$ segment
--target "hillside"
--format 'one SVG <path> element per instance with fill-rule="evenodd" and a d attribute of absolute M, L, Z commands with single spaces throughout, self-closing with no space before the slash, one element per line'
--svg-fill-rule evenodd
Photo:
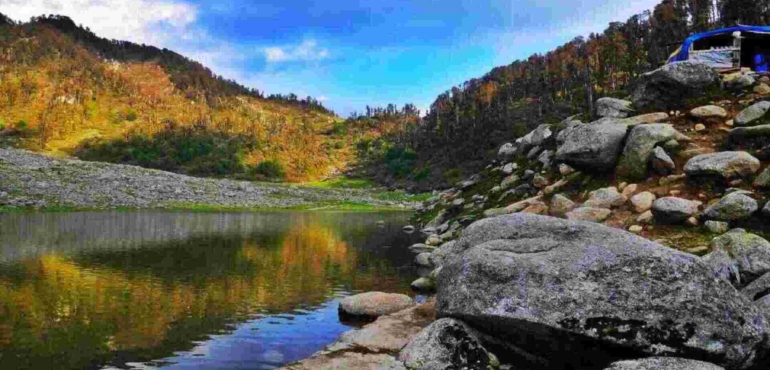
<path fill-rule="evenodd" d="M 652 10 L 634 16 L 623 22 L 612 22 L 602 33 L 593 33 L 586 37 L 579 36 L 554 50 L 495 68 L 482 76 L 452 87 L 436 98 L 426 115 L 418 124 L 406 128 L 393 139 L 383 138 L 383 145 L 398 148 L 402 152 L 413 152 L 416 158 L 410 171 L 395 173 L 384 171 L 388 161 L 384 156 L 372 159 L 382 166 L 373 172 L 384 182 L 422 189 L 449 187 L 461 178 L 477 172 L 485 166 L 501 144 L 523 136 L 541 124 L 561 122 L 565 118 L 576 115 L 585 120 L 596 118 L 594 102 L 601 97 L 624 97 L 642 74 L 660 67 L 689 34 L 741 23 L 759 25 L 770 24 L 770 9 L 760 1 L 721 0 L 717 2 L 707 1 L 663 0 Z"/>
<path fill-rule="evenodd" d="M 353 145 L 357 135 L 335 135 L 334 124 L 340 120 L 313 98 L 299 100 L 294 95 L 264 97 L 263 93 L 218 77 L 202 65 L 169 50 L 100 38 L 64 16 L 38 17 L 27 23 L 18 24 L 0 15 L 0 139 L 3 143 L 54 155 L 75 155 L 84 159 L 131 164 L 201 176 L 231 176 L 253 179 L 277 178 L 292 181 L 316 180 L 345 168 L 354 155 Z"/>

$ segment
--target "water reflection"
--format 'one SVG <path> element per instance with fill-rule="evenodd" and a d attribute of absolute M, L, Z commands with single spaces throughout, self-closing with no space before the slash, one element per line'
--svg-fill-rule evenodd
<path fill-rule="evenodd" d="M 316 213 L 236 214 L 137 213 L 0 214 L 0 363 L 9 368 L 84 368 L 165 366 L 183 368 L 269 368 L 307 356 L 327 344 L 347 328 L 338 322 L 335 299 L 355 291 L 376 290 L 408 292 L 412 278 L 411 257 L 404 249 L 414 240 L 399 231 L 408 216 L 404 214 Z"/>

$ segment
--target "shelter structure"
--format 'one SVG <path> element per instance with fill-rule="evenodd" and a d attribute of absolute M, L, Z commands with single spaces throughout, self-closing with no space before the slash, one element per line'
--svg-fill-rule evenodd
<path fill-rule="evenodd" d="M 689 61 L 704 63 L 718 69 L 749 68 L 758 72 L 768 72 L 770 65 L 770 26 L 747 26 L 741 25 L 692 35 L 685 40 L 679 49 L 670 56 L 668 62 Z"/>

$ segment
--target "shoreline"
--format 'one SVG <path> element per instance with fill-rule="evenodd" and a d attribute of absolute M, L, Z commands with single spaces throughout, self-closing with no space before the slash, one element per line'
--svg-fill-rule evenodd
<path fill-rule="evenodd" d="M 66 212 L 114 210 L 123 211 L 153 210 L 199 212 L 250 212 L 315 211 L 359 211 L 364 212 L 413 211 L 419 203 L 419 197 L 370 189 L 342 188 L 323 188 L 290 184 L 279 184 L 195 177 L 136 166 L 55 158 L 19 149 L 0 148 L 0 212 Z"/>

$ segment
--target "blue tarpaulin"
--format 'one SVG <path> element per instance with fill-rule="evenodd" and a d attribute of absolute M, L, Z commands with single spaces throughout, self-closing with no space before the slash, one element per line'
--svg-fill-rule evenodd
<path fill-rule="evenodd" d="M 734 27 L 720 29 L 698 34 L 692 35 L 685 40 L 679 51 L 669 62 L 684 61 L 689 60 L 689 50 L 691 45 L 698 40 L 715 36 L 730 34 L 737 31 L 744 33 L 755 33 L 770 34 L 770 26 L 736 26 Z"/>

